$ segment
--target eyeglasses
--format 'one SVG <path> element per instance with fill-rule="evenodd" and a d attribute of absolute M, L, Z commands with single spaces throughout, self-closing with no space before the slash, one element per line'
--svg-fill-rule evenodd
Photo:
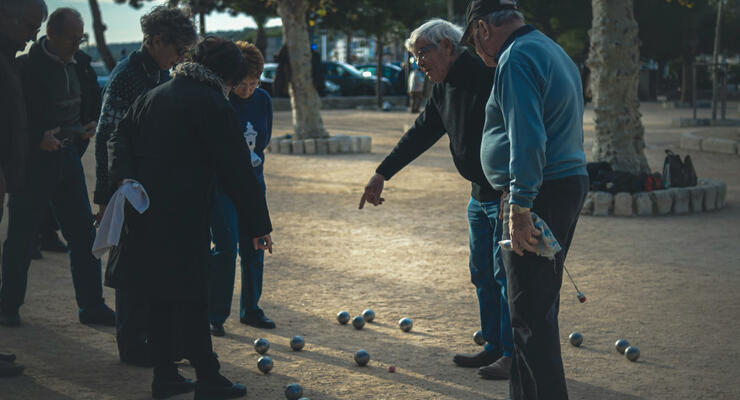
<path fill-rule="evenodd" d="M 429 44 L 417 50 L 417 54 L 416 55 L 417 59 L 419 62 L 424 61 L 426 57 L 426 53 L 432 49 L 435 49 L 437 46 L 434 44 Z"/>
<path fill-rule="evenodd" d="M 252 90 L 257 88 L 261 86 L 261 82 L 260 80 L 256 80 L 249 83 L 245 83 L 244 81 L 240 82 L 235 88 L 243 88 Z"/>

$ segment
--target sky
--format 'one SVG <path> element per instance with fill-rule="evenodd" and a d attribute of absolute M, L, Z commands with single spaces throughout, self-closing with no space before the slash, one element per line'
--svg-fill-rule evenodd
<path fill-rule="evenodd" d="M 139 22 L 139 18 L 154 6 L 167 2 L 163 0 L 147 1 L 141 9 L 135 9 L 127 5 L 116 4 L 111 0 L 98 0 L 103 21 L 107 28 L 105 34 L 107 43 L 115 43 L 140 41 L 142 37 Z M 248 27 L 257 28 L 252 18 L 244 15 L 233 17 L 227 13 L 214 12 L 206 17 L 206 31 L 227 30 L 240 30 Z M 69 7 L 77 9 L 83 16 L 85 23 L 85 32 L 89 33 L 90 40 L 94 43 L 94 35 L 92 27 L 92 18 L 89 6 L 88 0 L 45 0 L 50 11 L 60 7 Z M 269 21 L 267 27 L 280 25 L 279 18 Z M 46 28 L 42 27 L 42 35 Z"/>

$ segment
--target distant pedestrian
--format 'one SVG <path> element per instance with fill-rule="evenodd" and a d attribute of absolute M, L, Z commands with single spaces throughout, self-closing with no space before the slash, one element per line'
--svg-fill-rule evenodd
<path fill-rule="evenodd" d="M 420 108 L 424 97 L 424 83 L 425 79 L 424 74 L 418 67 L 417 63 L 413 63 L 411 67 L 411 72 L 409 75 L 408 86 L 408 90 L 410 102 L 410 113 L 419 113 Z"/>

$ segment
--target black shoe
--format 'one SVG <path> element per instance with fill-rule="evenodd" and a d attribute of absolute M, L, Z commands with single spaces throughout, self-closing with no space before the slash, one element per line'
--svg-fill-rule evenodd
<path fill-rule="evenodd" d="M 16 327 L 20 326 L 21 322 L 20 316 L 17 310 L 15 311 L 5 311 L 0 305 L 0 325 L 7 327 Z"/>
<path fill-rule="evenodd" d="M 240 322 L 247 325 L 265 329 L 272 329 L 276 328 L 275 322 L 270 319 L 263 314 L 258 314 L 258 315 L 241 318 Z"/>
<path fill-rule="evenodd" d="M 79 320 L 82 324 L 97 325 L 111 326 L 115 326 L 115 312 L 111 310 L 108 306 L 103 303 L 93 309 L 79 312 Z"/>
<path fill-rule="evenodd" d="M 229 380 L 218 373 L 215 377 L 208 379 L 199 379 L 195 387 L 194 400 L 217 400 L 238 398 L 245 396 L 247 392 L 246 388 L 243 384 L 233 383 Z"/>
<path fill-rule="evenodd" d="M 225 330 L 223 324 L 211 324 L 211 328 L 210 331 L 213 336 L 217 337 L 221 337 L 225 336 Z"/>
<path fill-rule="evenodd" d="M 52 233 L 54 234 L 50 234 L 45 237 L 39 237 L 39 246 L 41 251 L 45 251 L 65 253 L 68 251 L 68 247 L 58 236 L 56 232 Z"/>
<path fill-rule="evenodd" d="M 502 356 L 502 353 L 498 352 L 491 352 L 484 350 L 474 354 L 456 354 L 453 359 L 454 363 L 461 367 L 478 368 L 492 364 Z"/>
<path fill-rule="evenodd" d="M 156 399 L 162 399 L 180 394 L 192 392 L 195 388 L 195 383 L 191 380 L 185 378 L 178 373 L 176 373 L 174 377 L 168 378 L 154 377 L 152 384 L 152 397 Z"/>
<path fill-rule="evenodd" d="M 11 353 L 0 353 L 0 361 L 10 362 L 11 363 L 15 361 L 16 359 L 16 355 Z"/>
<path fill-rule="evenodd" d="M 24 369 L 25 368 L 21 365 L 10 362 L 4 361 L 0 361 L 0 377 L 9 377 L 21 375 Z"/>
<path fill-rule="evenodd" d="M 36 260 L 43 259 L 43 256 L 39 247 L 40 246 L 33 246 L 33 247 L 30 252 L 30 259 L 32 260 Z"/>

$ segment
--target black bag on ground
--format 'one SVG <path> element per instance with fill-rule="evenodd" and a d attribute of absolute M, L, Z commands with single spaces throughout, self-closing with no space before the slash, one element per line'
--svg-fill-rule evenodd
<path fill-rule="evenodd" d="M 671 150 L 665 149 L 666 155 L 663 168 L 663 185 L 665 188 L 676 187 L 685 187 L 696 186 L 697 182 L 697 175 L 690 156 L 688 154 L 682 162 L 680 155 L 674 154 Z"/>

